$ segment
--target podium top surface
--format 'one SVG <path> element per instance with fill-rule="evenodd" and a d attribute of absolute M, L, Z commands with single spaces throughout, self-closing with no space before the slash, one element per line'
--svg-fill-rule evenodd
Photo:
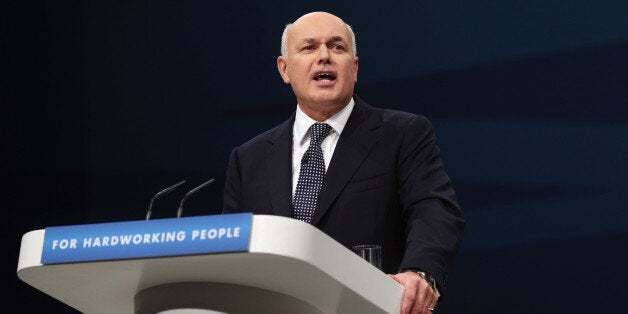
<path fill-rule="evenodd" d="M 24 282 L 83 313 L 98 314 L 135 314 L 134 298 L 140 292 L 148 288 L 171 283 L 222 283 L 261 289 L 288 296 L 306 302 L 323 313 L 345 313 L 355 310 L 371 313 L 399 313 L 403 287 L 385 274 L 310 224 L 286 217 L 261 215 L 253 215 L 248 252 L 218 253 L 61 263 L 44 265 L 41 261 L 46 229 L 36 230 L 24 234 L 21 244 L 17 275 Z"/>

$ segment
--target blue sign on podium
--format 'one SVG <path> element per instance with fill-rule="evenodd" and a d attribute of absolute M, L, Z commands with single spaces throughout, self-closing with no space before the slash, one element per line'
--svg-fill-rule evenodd
<path fill-rule="evenodd" d="M 45 228 L 44 245 L 42 253 L 41 264 L 47 264 L 155 257 L 198 254 L 234 252 L 247 252 L 249 247 L 253 213 L 230 214 L 134 221 L 52 227 Z"/>

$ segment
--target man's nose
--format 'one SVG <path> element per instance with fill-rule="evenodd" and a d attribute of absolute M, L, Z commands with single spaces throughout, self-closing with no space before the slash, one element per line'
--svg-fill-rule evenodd
<path fill-rule="evenodd" d="M 320 49 L 319 50 L 319 63 L 329 63 L 331 55 L 330 55 L 328 47 L 324 46 Z"/>

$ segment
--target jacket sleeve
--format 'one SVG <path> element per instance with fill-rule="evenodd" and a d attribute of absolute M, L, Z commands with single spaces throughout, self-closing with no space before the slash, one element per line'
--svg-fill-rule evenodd
<path fill-rule="evenodd" d="M 417 116 L 406 127 L 404 133 L 398 161 L 398 175 L 399 197 L 403 218 L 406 223 L 406 249 L 399 271 L 406 269 L 416 269 L 429 273 L 435 278 L 439 292 L 444 293 L 446 287 L 447 275 L 458 252 L 463 233 L 465 222 L 451 181 L 445 170 L 436 141 L 435 133 L 429 121 L 424 116 Z"/>
<path fill-rule="evenodd" d="M 240 186 L 241 180 L 240 172 L 238 162 L 238 148 L 234 148 L 231 153 L 227 168 L 225 182 L 225 186 L 223 194 L 223 213 L 236 213 L 241 211 L 241 204 L 239 203 L 241 190 Z"/>

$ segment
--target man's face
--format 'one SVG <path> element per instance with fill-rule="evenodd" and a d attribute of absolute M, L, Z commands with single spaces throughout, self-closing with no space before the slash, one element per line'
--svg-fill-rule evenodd
<path fill-rule="evenodd" d="M 324 110 L 346 105 L 352 96 L 355 84 L 357 80 L 358 60 L 354 55 L 350 32 L 342 20 L 330 14 L 319 12 L 306 15 L 300 18 L 291 25 L 288 31 L 286 56 L 280 56 L 277 61 L 279 71 L 285 83 L 290 84 L 298 100 L 301 105 Z"/>

